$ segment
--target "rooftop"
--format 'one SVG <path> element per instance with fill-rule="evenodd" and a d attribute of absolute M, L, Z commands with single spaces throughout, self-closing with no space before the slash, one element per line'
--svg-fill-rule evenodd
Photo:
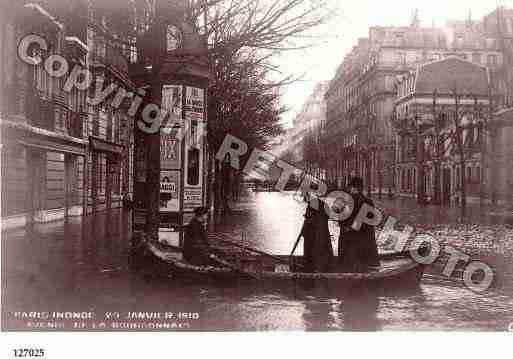
<path fill-rule="evenodd" d="M 488 95 L 488 90 L 489 80 L 487 68 L 460 58 L 455 56 L 452 56 L 447 58 L 420 66 L 416 77 L 415 90 L 418 93 L 432 93 L 436 90 L 439 93 L 451 93 L 456 89 L 460 94 Z"/>

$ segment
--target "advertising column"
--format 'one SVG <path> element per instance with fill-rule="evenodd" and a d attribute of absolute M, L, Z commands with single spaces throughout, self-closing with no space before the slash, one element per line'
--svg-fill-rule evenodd
<path fill-rule="evenodd" d="M 182 142 L 184 127 L 182 108 L 182 85 L 164 85 L 162 91 L 162 109 L 169 112 L 168 118 L 162 124 L 160 141 L 160 166 L 161 170 L 160 175 L 160 218 L 159 241 L 165 242 L 170 245 L 179 246 L 181 239 L 181 225 L 182 221 L 181 208 L 182 188 L 181 190 L 182 168 Z"/>

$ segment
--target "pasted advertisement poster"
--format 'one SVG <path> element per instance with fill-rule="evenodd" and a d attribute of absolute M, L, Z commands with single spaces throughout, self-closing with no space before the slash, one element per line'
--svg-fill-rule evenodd
<path fill-rule="evenodd" d="M 203 204 L 203 192 L 202 188 L 186 187 L 184 187 L 184 210 L 187 211 L 191 211 L 198 207 L 202 206 Z"/>
<path fill-rule="evenodd" d="M 186 120 L 191 120 L 204 121 L 204 112 L 205 108 L 204 103 L 204 89 L 200 88 L 192 87 L 186 87 L 185 115 Z"/>
<path fill-rule="evenodd" d="M 203 174 L 204 160 L 203 156 L 202 143 L 192 144 L 187 139 L 186 143 L 185 156 L 185 174 L 184 182 L 186 187 L 202 188 L 203 184 Z"/>
<path fill-rule="evenodd" d="M 180 191 L 180 171 L 160 171 L 160 212 L 178 212 L 180 209 L 180 197 L 179 199 Z"/>
<path fill-rule="evenodd" d="M 162 109 L 168 110 L 170 115 L 171 122 L 177 122 L 177 120 L 181 122 L 182 116 L 182 85 L 164 85 L 162 91 Z"/>
<path fill-rule="evenodd" d="M 174 128 L 165 128 L 161 131 L 160 142 L 160 159 L 161 169 L 173 169 L 177 170 L 181 168 L 181 150 L 180 146 L 181 142 L 178 138 L 178 129 Z"/>

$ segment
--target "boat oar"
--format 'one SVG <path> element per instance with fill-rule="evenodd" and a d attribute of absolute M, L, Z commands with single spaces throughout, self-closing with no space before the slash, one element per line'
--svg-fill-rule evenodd
<path fill-rule="evenodd" d="M 303 229 L 302 229 L 298 236 L 291 253 L 289 256 L 290 257 L 292 257 L 301 239 L 303 233 Z"/>
<path fill-rule="evenodd" d="M 292 250 L 291 254 L 289 256 L 289 264 L 291 268 L 299 267 L 304 268 L 304 265 L 299 264 L 294 261 L 293 255 L 301 239 L 303 232 L 303 227 L 301 231 L 302 232 L 300 232 Z"/>
<path fill-rule="evenodd" d="M 227 244 L 240 248 L 247 251 L 262 255 L 275 260 L 276 261 L 286 264 L 288 264 L 289 263 L 285 260 L 281 258 L 265 252 L 249 247 L 230 241 L 222 239 L 220 241 Z"/>
<path fill-rule="evenodd" d="M 209 257 L 212 261 L 219 265 L 219 266 L 228 268 L 235 272 L 243 275 L 253 279 L 260 279 L 255 275 L 246 271 L 239 267 L 220 258 L 213 254 L 212 253 Z"/>

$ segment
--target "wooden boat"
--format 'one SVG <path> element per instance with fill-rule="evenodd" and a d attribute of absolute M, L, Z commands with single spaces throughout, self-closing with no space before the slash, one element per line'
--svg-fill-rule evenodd
<path fill-rule="evenodd" d="M 408 252 L 392 253 L 386 253 L 380 254 L 380 266 L 368 272 L 362 273 L 343 273 L 339 272 L 325 273 L 308 273 L 300 271 L 301 256 L 294 257 L 291 265 L 285 264 L 290 261 L 288 256 L 275 256 L 253 255 L 239 255 L 230 260 L 214 258 L 220 266 L 196 266 L 188 263 L 181 259 L 181 254 L 176 248 L 154 242 L 145 243 L 146 253 L 154 263 L 158 264 L 166 273 L 174 277 L 198 280 L 204 279 L 213 280 L 238 280 L 283 282 L 306 281 L 333 282 L 338 285 L 363 283 L 373 285 L 381 285 L 414 286 L 418 285 L 424 272 L 425 266 L 412 260 Z M 276 259 L 281 259 L 281 263 L 277 263 Z"/>

